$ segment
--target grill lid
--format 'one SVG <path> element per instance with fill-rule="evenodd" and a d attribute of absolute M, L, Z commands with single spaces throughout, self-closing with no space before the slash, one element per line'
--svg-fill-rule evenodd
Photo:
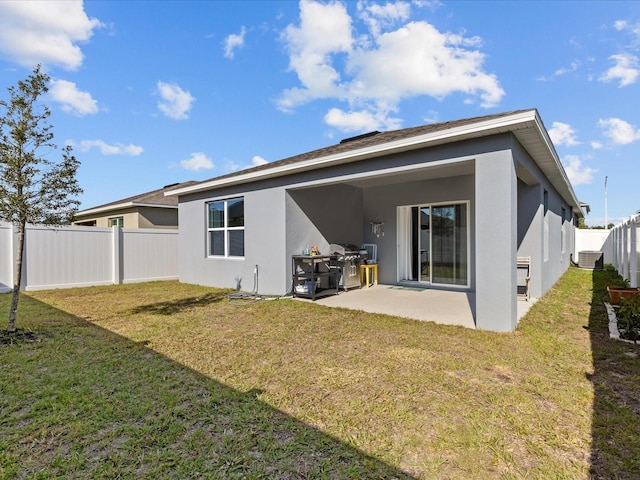
<path fill-rule="evenodd" d="M 350 254 L 358 254 L 360 250 L 360 246 L 354 244 L 344 243 L 345 244 L 339 243 L 332 243 L 329 247 L 330 253 L 335 254 L 341 255 Z"/>

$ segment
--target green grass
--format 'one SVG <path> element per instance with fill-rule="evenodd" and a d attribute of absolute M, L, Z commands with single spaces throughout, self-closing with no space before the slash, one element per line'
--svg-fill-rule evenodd
<path fill-rule="evenodd" d="M 21 301 L 18 326 L 36 331 L 40 342 L 0 346 L 0 478 L 466 478 L 640 478 L 640 347 L 609 340 L 603 303 L 612 273 L 570 269 L 546 297 L 538 301 L 513 334 L 500 334 L 325 307 L 295 300 L 266 301 L 240 306 L 227 303 L 226 291 L 168 282 L 25 293 Z M 0 295 L 0 315 L 6 318 L 10 296 Z"/>

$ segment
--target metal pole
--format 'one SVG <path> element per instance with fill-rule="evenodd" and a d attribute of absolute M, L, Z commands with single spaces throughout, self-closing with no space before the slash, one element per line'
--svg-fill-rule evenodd
<path fill-rule="evenodd" d="M 604 224 L 605 229 L 608 229 L 608 222 L 607 193 L 607 184 L 608 176 L 605 176 L 604 193 L 604 204 L 605 222 L 605 226 Z"/>

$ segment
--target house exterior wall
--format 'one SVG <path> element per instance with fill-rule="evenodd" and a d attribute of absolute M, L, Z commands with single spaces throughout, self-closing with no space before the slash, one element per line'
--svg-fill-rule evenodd
<path fill-rule="evenodd" d="M 72 224 L 79 225 L 87 225 L 88 222 L 95 222 L 95 227 L 110 227 L 109 219 L 119 217 L 123 217 L 123 228 L 157 228 L 161 229 L 172 228 L 178 229 L 178 210 L 169 208 L 143 207 L 131 207 L 131 208 L 116 210 L 99 215 L 93 216 L 79 216 Z"/>
<path fill-rule="evenodd" d="M 517 256 L 530 256 L 532 260 L 531 271 L 530 295 L 535 298 L 544 295 L 557 281 L 569 266 L 575 240 L 576 227 L 572 208 L 567 204 L 524 149 L 514 140 L 512 149 L 517 162 L 518 173 L 525 180 L 518 180 L 517 189 L 518 208 L 517 237 Z M 545 190 L 547 206 L 545 212 Z"/>
<path fill-rule="evenodd" d="M 180 281 L 190 283 L 251 291 L 256 287 L 254 282 L 256 266 L 258 271 L 258 292 L 262 294 L 283 294 L 287 292 L 288 261 L 285 254 L 286 249 L 285 238 L 285 190 L 280 187 L 275 187 L 246 191 L 238 189 L 227 189 L 220 191 L 214 198 L 207 194 L 196 194 L 180 200 L 179 209 L 180 222 L 188 227 L 179 229 L 179 244 L 178 265 Z M 213 200 L 237 197 L 244 196 L 245 234 L 245 258 L 223 258 L 207 256 L 206 203 Z"/>
<path fill-rule="evenodd" d="M 145 228 L 174 229 L 178 229 L 178 210 L 174 208 L 139 207 L 138 212 L 138 228 Z"/>
<path fill-rule="evenodd" d="M 377 243 L 378 249 L 380 283 L 397 283 L 397 208 L 401 206 L 440 203 L 469 202 L 470 285 L 466 289 L 476 294 L 473 308 L 478 328 L 499 331 L 512 331 L 517 324 L 517 256 L 532 256 L 532 296 L 539 296 L 548 290 L 568 267 L 573 237 L 572 211 L 512 134 L 503 134 L 361 161 L 182 196 L 179 200 L 180 231 L 179 236 L 179 278 L 185 282 L 251 291 L 256 267 L 259 273 L 259 294 L 284 294 L 291 286 L 291 255 L 298 254 L 308 245 L 318 245 L 321 252 L 327 252 L 329 243 Z M 245 200 L 245 258 L 220 258 L 206 257 L 206 202 L 230 197 L 243 196 Z M 374 237 L 371 231 L 370 221 L 384 221 L 384 236 Z"/>

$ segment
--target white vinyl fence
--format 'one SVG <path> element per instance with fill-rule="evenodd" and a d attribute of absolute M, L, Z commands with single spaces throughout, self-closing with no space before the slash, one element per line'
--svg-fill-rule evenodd
<path fill-rule="evenodd" d="M 630 282 L 630 286 L 634 287 L 638 287 L 640 283 L 640 275 L 638 258 L 640 254 L 638 242 L 638 237 L 640 233 L 640 215 L 635 215 L 628 220 L 613 228 L 605 244 L 613 251 L 611 262 L 621 276 Z"/>
<path fill-rule="evenodd" d="M 27 290 L 34 290 L 128 283 L 157 280 L 170 280 L 178 278 L 177 257 L 178 230 L 105 228 L 76 226 L 68 227 L 48 227 L 37 225 L 28 225 L 26 229 L 21 288 Z M 0 223 L 0 293 L 12 289 L 17 248 L 17 234 L 12 224 Z"/>

